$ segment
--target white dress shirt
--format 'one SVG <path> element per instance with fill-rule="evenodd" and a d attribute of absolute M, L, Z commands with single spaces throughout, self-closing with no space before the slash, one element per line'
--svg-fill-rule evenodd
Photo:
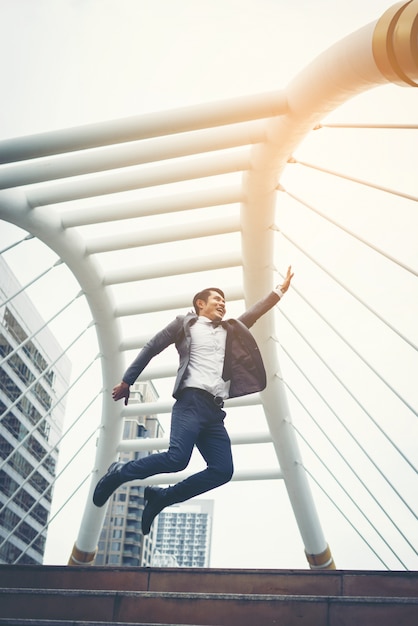
<path fill-rule="evenodd" d="M 228 398 L 230 381 L 226 382 L 222 379 L 222 374 L 225 354 L 226 336 L 226 330 L 220 325 L 214 327 L 210 319 L 204 316 L 199 316 L 195 324 L 190 327 L 191 337 L 190 359 L 182 388 L 189 387 L 193 387 L 203 389 L 215 396 L 219 396 L 224 399 Z"/>

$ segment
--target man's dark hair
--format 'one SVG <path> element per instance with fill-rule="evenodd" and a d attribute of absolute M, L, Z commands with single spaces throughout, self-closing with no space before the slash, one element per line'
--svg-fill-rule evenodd
<path fill-rule="evenodd" d="M 197 315 L 199 314 L 199 310 L 197 306 L 197 300 L 201 299 L 202 300 L 206 303 L 211 293 L 211 292 L 215 292 L 219 293 L 222 297 L 224 300 L 225 298 L 224 292 L 221 289 L 214 287 L 211 288 L 207 288 L 199 292 L 194 296 L 193 301 L 193 306 Z"/>

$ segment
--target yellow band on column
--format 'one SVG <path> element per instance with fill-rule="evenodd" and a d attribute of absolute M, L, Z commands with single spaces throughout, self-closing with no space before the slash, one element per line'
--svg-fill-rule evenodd
<path fill-rule="evenodd" d="M 308 561 L 311 569 L 326 569 L 335 570 L 336 568 L 329 546 L 320 554 L 309 554 L 305 552 Z"/>
<path fill-rule="evenodd" d="M 381 73 L 391 82 L 403 86 L 418 86 L 418 0 L 410 0 L 406 2 L 401 2 L 389 8 L 378 21 L 373 34 L 372 49 L 375 62 Z"/>
<path fill-rule="evenodd" d="M 93 552 L 86 552 L 81 550 L 74 544 L 73 550 L 67 565 L 92 565 L 94 561 L 96 555 L 97 549 Z"/>

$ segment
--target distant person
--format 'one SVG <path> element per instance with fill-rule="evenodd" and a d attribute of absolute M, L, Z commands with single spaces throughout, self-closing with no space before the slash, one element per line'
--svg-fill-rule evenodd
<path fill-rule="evenodd" d="M 153 520 L 167 506 L 190 499 L 228 482 L 234 473 L 230 439 L 224 425 L 224 400 L 261 391 L 266 387 L 266 374 L 258 346 L 248 329 L 263 315 L 275 306 L 288 289 L 293 275 L 289 266 L 284 283 L 251 307 L 236 320 L 230 319 L 222 321 L 226 311 L 224 293 L 220 288 L 211 287 L 199 292 L 193 298 L 194 311 L 177 317 L 146 344 L 125 373 L 121 382 L 113 388 L 112 396 L 115 401 L 122 399 L 127 406 L 131 386 L 154 356 L 174 343 L 179 354 L 179 366 L 173 392 L 176 401 L 172 410 L 169 449 L 165 452 L 152 454 L 133 461 L 112 463 L 95 488 L 92 502 L 99 507 L 103 506 L 114 491 L 123 483 L 137 479 L 145 479 L 156 474 L 177 472 L 186 469 L 195 445 L 208 465 L 205 469 L 168 488 L 146 487 L 144 493 L 145 506 L 142 517 L 142 533 L 149 534 Z"/>

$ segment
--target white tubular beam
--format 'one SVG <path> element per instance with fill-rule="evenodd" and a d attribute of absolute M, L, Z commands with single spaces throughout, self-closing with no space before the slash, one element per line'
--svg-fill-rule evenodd
<path fill-rule="evenodd" d="M 165 262 L 157 263 L 147 267 L 109 270 L 103 281 L 105 285 L 117 284 L 163 277 L 187 274 L 230 267 L 237 267 L 241 266 L 241 254 L 238 252 L 229 252 L 213 257 L 199 257 L 178 261 L 169 265 Z"/>
<path fill-rule="evenodd" d="M 118 452 L 140 451 L 166 450 L 169 446 L 169 437 L 163 438 L 141 438 L 137 439 L 123 440 L 118 444 Z M 252 433 L 247 433 L 231 434 L 230 438 L 233 445 L 261 444 L 272 443 L 271 435 L 268 431 L 263 433 L 257 432 Z"/>
<path fill-rule="evenodd" d="M 240 222 L 239 215 L 234 216 L 227 216 L 221 220 L 208 220 L 190 224 L 170 225 L 170 228 L 164 229 L 160 228 L 125 233 L 115 234 L 94 238 L 86 243 L 86 253 L 93 254 L 122 249 L 160 244 L 165 243 L 238 232 L 240 231 Z"/>
<path fill-rule="evenodd" d="M 92 178 L 83 177 L 57 182 L 48 186 L 34 187 L 28 189 L 27 194 L 28 200 L 31 207 L 41 206 L 133 190 L 208 177 L 243 171 L 249 168 L 250 164 L 249 148 L 240 148 L 229 153 L 223 153 L 221 158 L 217 155 L 198 157 L 192 160 L 174 161 L 167 165 L 150 166 L 145 168 L 138 166 L 99 174 Z"/>
<path fill-rule="evenodd" d="M 122 304 L 116 307 L 115 312 L 115 316 L 121 317 L 131 315 L 182 309 L 189 309 L 192 307 L 191 294 L 176 294 L 165 297 L 155 297 L 145 302 L 135 302 Z M 243 300 L 244 296 L 242 286 L 234 285 L 225 287 L 224 291 L 227 297 L 228 302 Z M 140 337 L 122 340 L 121 349 L 125 350 L 139 347 L 145 344 L 150 337 L 145 338 Z"/>
<path fill-rule="evenodd" d="M 122 421 L 119 417 L 119 409 L 112 400 L 109 391 L 114 383 L 114 370 L 123 371 L 123 361 L 119 350 L 120 340 L 120 330 L 113 313 L 114 307 L 111 295 L 102 287 L 102 273 L 92 258 L 84 256 L 84 244 L 77 232 L 68 233 L 62 230 L 59 216 L 45 208 L 39 208 L 31 211 L 27 203 L 25 195 L 20 190 L 0 191 L 0 218 L 16 225 L 30 232 L 56 252 L 77 278 L 90 307 L 95 324 L 102 360 L 102 385 L 104 389 L 102 415 L 102 435 L 99 440 L 95 470 L 100 477 L 105 472 L 109 464 L 109 460 L 116 457 L 116 446 L 122 435 Z M 94 552 L 103 521 L 105 511 L 90 505 L 94 484 L 92 483 L 88 503 L 85 510 L 77 544 L 80 550 L 87 553 Z"/>
<path fill-rule="evenodd" d="M 138 380 L 143 382 L 144 381 L 160 379 L 165 378 L 175 378 L 178 366 L 177 362 L 172 364 L 158 365 L 149 365 L 140 376 Z"/>
<path fill-rule="evenodd" d="M 244 197 L 241 186 L 232 186 L 228 187 L 207 189 L 201 191 L 195 191 L 172 196 L 154 197 L 114 202 L 108 205 L 86 206 L 75 209 L 64 209 L 61 214 L 61 218 L 63 227 L 71 227 L 120 220 L 177 212 L 222 205 L 237 204 L 243 201 Z"/>
<path fill-rule="evenodd" d="M 375 64 L 376 44 L 374 40 L 375 23 L 367 26 L 347 37 L 326 51 L 293 80 L 286 91 L 289 99 L 289 113 L 281 120 L 273 120 L 269 123 L 268 140 L 261 149 L 253 149 L 253 169 L 245 175 L 244 181 L 247 200 L 242 207 L 242 241 L 245 288 L 248 305 L 258 299 L 272 286 L 273 278 L 271 267 L 274 254 L 272 233 L 269 226 L 274 222 L 275 200 L 275 190 L 281 173 L 290 155 L 306 133 L 314 127 L 326 113 L 356 94 L 388 81 Z M 255 330 L 268 372 L 268 385 L 262 396 L 264 408 L 290 499 L 310 563 L 320 567 L 333 567 L 333 562 L 320 525 L 300 456 L 280 371 L 275 343 L 272 338 L 275 332 L 273 315 L 267 315 L 261 319 Z"/>
<path fill-rule="evenodd" d="M 265 121 L 250 122 L 212 129 L 207 129 L 175 136 L 164 137 L 103 147 L 100 151 L 96 149 L 62 155 L 58 159 L 54 157 L 49 157 L 27 162 L 19 162 L 8 165 L 0 169 L 0 189 L 2 189 L 94 173 L 160 161 L 227 149 L 262 142 L 265 138 Z"/>
<path fill-rule="evenodd" d="M 166 111 L 90 125 L 38 134 L 28 137 L 0 141 L 0 164 L 79 150 L 179 133 L 206 128 L 277 116 L 287 112 L 286 96 L 282 91 L 265 93 Z"/>
<path fill-rule="evenodd" d="M 245 481 L 276 480 L 284 478 L 280 469 L 277 467 L 272 469 L 261 469 L 235 470 L 232 479 L 233 482 Z M 150 477 L 145 480 L 136 480 L 129 483 L 132 485 L 172 485 L 185 479 L 191 475 L 191 472 L 186 471 L 173 474 L 160 474 L 156 476 Z"/>
<path fill-rule="evenodd" d="M 121 414 L 124 418 L 128 418 L 170 413 L 174 402 L 173 397 L 169 400 L 146 403 L 130 404 L 122 408 Z M 260 394 L 251 394 L 253 395 L 230 399 L 225 402 L 225 407 L 227 408 L 249 406 L 255 406 L 261 404 Z M 138 380 L 142 380 L 141 376 Z"/>

